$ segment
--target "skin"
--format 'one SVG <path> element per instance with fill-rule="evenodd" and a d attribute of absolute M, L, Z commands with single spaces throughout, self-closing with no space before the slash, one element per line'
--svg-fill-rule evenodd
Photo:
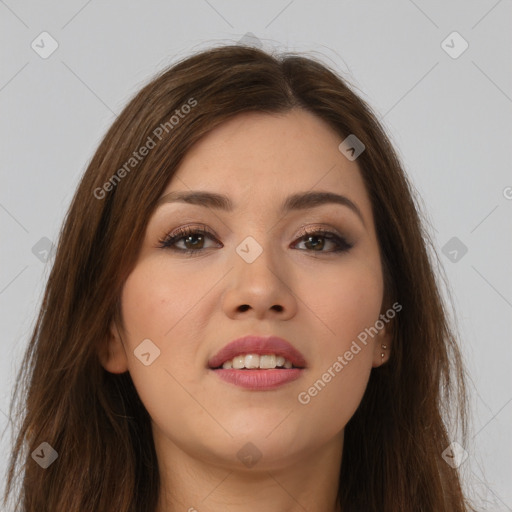
<path fill-rule="evenodd" d="M 191 149 L 161 196 L 173 191 L 201 190 L 226 194 L 235 203 L 233 212 L 176 202 L 160 204 L 149 221 L 138 262 L 125 283 L 121 299 L 124 327 L 113 325 L 101 364 L 112 373 L 129 372 L 151 419 L 162 484 L 158 512 L 191 511 L 335 511 L 344 428 L 361 401 L 371 370 L 387 361 L 391 340 L 388 328 L 381 329 L 325 387 L 305 405 L 298 402 L 298 394 L 308 390 L 365 329 L 375 324 L 383 310 L 383 275 L 370 202 L 356 161 L 350 161 L 337 149 L 343 139 L 317 117 L 299 109 L 280 115 L 242 113 L 213 130 Z M 225 382 L 207 367 L 207 360 L 229 342 L 246 334 L 276 335 L 286 339 L 305 356 L 307 367 L 302 377 L 271 391 L 250 391 Z M 335 203 L 280 215 L 278 207 L 289 194 L 313 190 L 333 192 L 349 197 L 361 211 L 362 220 L 349 208 Z M 180 226 L 203 224 L 214 234 L 214 240 L 207 237 L 176 241 L 177 248 L 203 248 L 190 256 L 159 246 L 159 241 Z M 315 239 L 310 243 L 299 235 L 302 227 L 338 232 L 354 246 L 346 252 L 330 252 L 336 247 L 329 239 Z M 260 256 L 249 265 L 234 249 L 249 235 L 264 249 Z M 160 350 L 160 356 L 146 367 L 133 353 L 143 339 L 150 339 Z M 262 456 L 250 469 L 237 458 L 237 452 L 250 441 Z"/>

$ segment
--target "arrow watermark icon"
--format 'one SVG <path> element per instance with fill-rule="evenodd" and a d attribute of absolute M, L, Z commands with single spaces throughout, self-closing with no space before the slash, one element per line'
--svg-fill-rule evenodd
<path fill-rule="evenodd" d="M 361 140 L 354 134 L 351 134 L 341 142 L 338 147 L 339 151 L 350 161 L 356 160 L 365 150 L 365 146 Z"/>
<path fill-rule="evenodd" d="M 156 344 L 152 340 L 148 339 L 144 339 L 134 350 L 134 355 L 146 366 L 151 365 L 160 355 L 160 350 Z"/>

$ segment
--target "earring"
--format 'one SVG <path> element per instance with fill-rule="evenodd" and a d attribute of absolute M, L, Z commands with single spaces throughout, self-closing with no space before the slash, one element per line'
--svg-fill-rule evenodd
<path fill-rule="evenodd" d="M 382 344 L 381 346 L 383 350 L 387 349 L 387 345 Z M 385 353 L 383 351 L 381 354 L 382 359 L 383 358 L 385 357 Z"/>

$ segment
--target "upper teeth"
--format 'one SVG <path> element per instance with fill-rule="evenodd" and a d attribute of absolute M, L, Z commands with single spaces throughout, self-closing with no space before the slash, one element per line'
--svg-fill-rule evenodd
<path fill-rule="evenodd" d="M 278 367 L 283 367 L 287 369 L 292 368 L 292 362 L 281 356 L 277 356 L 273 354 L 267 355 L 245 354 L 247 355 L 239 355 L 230 360 L 225 361 L 221 367 L 225 369 L 241 369 L 245 368 L 250 369 L 256 368 L 265 369 L 270 369 Z"/>

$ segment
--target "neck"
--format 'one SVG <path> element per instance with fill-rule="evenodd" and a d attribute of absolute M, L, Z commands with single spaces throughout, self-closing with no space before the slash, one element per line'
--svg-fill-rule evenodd
<path fill-rule="evenodd" d="M 241 464 L 234 461 L 217 461 L 213 458 L 185 452 L 154 428 L 155 441 L 160 473 L 160 491 L 157 512 L 237 512 L 241 510 L 245 512 L 321 512 L 341 512 L 337 502 L 341 456 L 343 444 L 343 433 L 311 452 L 298 455 L 289 463 L 279 466 L 278 461 L 265 465 L 262 459 L 250 468 L 240 468 Z"/>

